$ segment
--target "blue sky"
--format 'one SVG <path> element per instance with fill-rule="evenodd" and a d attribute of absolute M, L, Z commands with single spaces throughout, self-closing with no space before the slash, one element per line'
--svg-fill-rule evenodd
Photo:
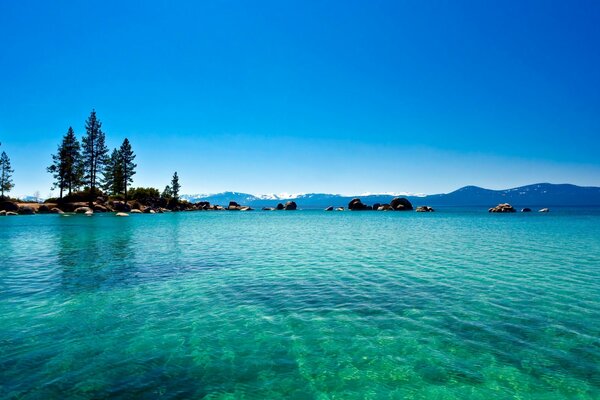
<path fill-rule="evenodd" d="M 44 171 L 61 137 L 71 124 L 80 138 L 84 131 L 84 120 L 95 107 L 112 148 L 128 136 L 137 154 L 138 170 L 134 185 L 164 187 L 177 169 L 185 194 L 233 190 L 254 193 L 334 192 L 339 193 L 388 192 L 439 193 L 470 184 L 499 189 L 537 182 L 571 183 L 600 186 L 600 8 L 595 1 L 460 2 L 385 1 L 156 2 L 18 2 L 0 1 L 0 139 L 16 170 L 14 194 L 48 193 L 52 178 Z"/>

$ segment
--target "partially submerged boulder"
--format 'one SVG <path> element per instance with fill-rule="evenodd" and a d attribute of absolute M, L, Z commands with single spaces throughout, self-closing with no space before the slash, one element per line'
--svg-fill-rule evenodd
<path fill-rule="evenodd" d="M 40 214 L 46 214 L 50 212 L 50 209 L 47 205 L 43 204 L 39 206 L 37 212 Z"/>
<path fill-rule="evenodd" d="M 20 215 L 31 215 L 35 214 L 35 210 L 33 207 L 29 206 L 21 206 L 20 208 L 19 206 L 18 213 Z"/>
<path fill-rule="evenodd" d="M 541 209 L 537 212 L 546 213 L 550 211 L 549 208 L 543 208 Z"/>
<path fill-rule="evenodd" d="M 129 215 L 129 214 L 122 212 L 117 212 L 115 215 L 115 216 L 120 217 L 128 217 Z"/>
<path fill-rule="evenodd" d="M 432 207 L 428 206 L 420 206 L 416 208 L 416 212 L 433 212 L 435 211 Z"/>
<path fill-rule="evenodd" d="M 19 207 L 17 203 L 9 201 L 0 201 L 0 210 L 3 210 L 8 212 L 10 211 L 15 212 L 19 210 Z"/>
<path fill-rule="evenodd" d="M 278 203 L 276 207 L 276 210 L 282 210 L 284 209 L 284 205 L 282 203 Z"/>
<path fill-rule="evenodd" d="M 87 207 L 79 207 L 74 210 L 75 213 L 78 214 L 86 214 L 88 212 L 93 212 L 90 208 L 86 206 Z"/>
<path fill-rule="evenodd" d="M 508 203 L 502 203 L 504 204 L 500 204 L 495 207 L 489 209 L 488 211 L 492 213 L 513 213 L 517 211 Z"/>
<path fill-rule="evenodd" d="M 129 213 L 134 214 L 142 214 L 142 211 L 138 209 L 133 209 L 129 211 L 131 212 Z"/>
<path fill-rule="evenodd" d="M 379 206 L 378 205 L 377 211 L 391 211 L 393 210 L 390 204 L 383 204 Z"/>
<path fill-rule="evenodd" d="M 334 209 L 334 207 L 332 206 L 328 206 L 330 207 L 325 208 L 325 211 L 333 211 Z"/>
<path fill-rule="evenodd" d="M 405 198 L 397 197 L 390 202 L 390 205 L 394 210 L 399 211 L 408 211 L 413 210 L 413 207 L 409 200 Z"/>
<path fill-rule="evenodd" d="M 349 210 L 356 211 L 366 210 L 369 208 L 364 204 L 362 203 L 361 199 L 357 198 L 354 198 L 349 202 L 348 207 Z"/>
<path fill-rule="evenodd" d="M 287 201 L 284 207 L 285 210 L 296 210 L 297 208 L 297 204 L 293 201 Z"/>
<path fill-rule="evenodd" d="M 52 214 L 65 214 L 63 213 L 65 212 L 60 209 L 56 207 L 55 207 L 50 210 L 51 215 Z"/>
<path fill-rule="evenodd" d="M 523 212 L 530 212 L 532 211 L 531 208 L 524 208 L 520 211 Z"/>

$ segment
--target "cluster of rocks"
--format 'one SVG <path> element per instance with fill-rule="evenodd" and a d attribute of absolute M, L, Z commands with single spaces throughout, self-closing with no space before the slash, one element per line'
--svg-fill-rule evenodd
<path fill-rule="evenodd" d="M 297 204 L 293 201 L 289 201 L 284 204 L 280 203 L 278 203 L 276 207 L 263 207 L 262 210 L 264 211 L 285 210 L 296 210 L 297 208 Z"/>
<path fill-rule="evenodd" d="M 488 211 L 491 213 L 513 213 L 517 211 L 514 207 L 507 203 L 503 203 L 489 209 Z M 522 214 L 523 213 L 532 212 L 531 208 L 526 207 L 521 209 Z M 539 212 L 549 212 L 549 208 L 543 208 L 538 211 Z"/>
<path fill-rule="evenodd" d="M 428 206 L 420 206 L 416 208 L 416 212 L 433 212 L 435 211 L 432 207 Z"/>
<path fill-rule="evenodd" d="M 386 211 L 408 211 L 413 210 L 413 206 L 408 199 L 399 197 L 395 197 L 389 204 L 384 204 L 376 203 L 372 205 L 367 205 L 362 202 L 360 198 L 355 198 L 350 201 L 348 205 L 348 209 L 352 211 L 363 211 L 367 210 Z M 344 207 L 333 208 L 335 207 L 330 206 L 325 209 L 327 211 L 333 211 L 334 209 L 339 211 L 343 211 Z M 424 206 L 428 211 L 433 211 L 432 207 Z"/>

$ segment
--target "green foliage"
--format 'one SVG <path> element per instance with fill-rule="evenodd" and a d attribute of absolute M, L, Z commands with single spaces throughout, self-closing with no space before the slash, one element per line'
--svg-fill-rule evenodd
<path fill-rule="evenodd" d="M 160 196 L 164 199 L 171 199 L 173 196 L 172 190 L 170 185 L 167 185 Z"/>
<path fill-rule="evenodd" d="M 12 174 L 14 171 L 11 166 L 10 160 L 5 152 L 3 151 L 0 156 L 0 198 L 5 199 L 5 193 L 9 192 L 14 186 L 12 179 Z"/>
<path fill-rule="evenodd" d="M 113 196 L 121 195 L 124 191 L 123 165 L 120 152 L 116 149 L 114 149 L 110 157 L 109 156 L 104 166 L 103 177 L 104 175 L 103 184 L 103 189 Z"/>
<path fill-rule="evenodd" d="M 59 188 L 60 192 L 60 197 L 62 198 L 64 190 L 68 190 L 69 195 L 73 190 L 77 190 L 83 185 L 83 165 L 80 145 L 71 126 L 69 128 L 58 148 L 57 154 L 52 155 L 53 163 L 47 169 L 48 172 L 52 173 L 55 180 L 52 189 Z"/>
<path fill-rule="evenodd" d="M 86 135 L 82 141 L 83 153 L 84 177 L 91 190 L 91 194 L 95 191 L 98 182 L 97 177 L 98 172 L 102 172 L 107 159 L 108 149 L 105 143 L 105 135 L 101 128 L 102 124 L 97 118 L 95 110 L 92 111 L 86 122 Z M 93 202 L 93 198 L 89 198 L 89 203 Z"/>
<path fill-rule="evenodd" d="M 94 188 L 93 192 L 90 188 L 86 187 L 84 189 L 79 191 L 73 192 L 69 195 L 64 196 L 62 199 L 58 199 L 59 202 L 69 203 L 72 202 L 80 202 L 89 201 L 89 199 L 94 199 L 104 196 L 103 191 L 98 188 Z"/>
<path fill-rule="evenodd" d="M 135 169 L 138 165 L 133 162 L 136 157 L 131 147 L 129 140 L 125 138 L 119 150 L 122 171 L 122 175 L 124 191 L 126 201 L 128 196 L 127 189 L 128 184 L 133 182 L 132 176 L 136 173 Z"/>
<path fill-rule="evenodd" d="M 147 188 L 140 187 L 136 188 L 130 188 L 129 195 L 131 199 L 139 202 L 145 204 L 156 202 L 161 198 L 160 193 L 158 189 L 149 187 Z"/>
<path fill-rule="evenodd" d="M 175 172 L 172 179 L 171 184 L 171 190 L 172 196 L 175 201 L 179 201 L 179 193 L 180 187 L 179 180 L 177 172 Z"/>

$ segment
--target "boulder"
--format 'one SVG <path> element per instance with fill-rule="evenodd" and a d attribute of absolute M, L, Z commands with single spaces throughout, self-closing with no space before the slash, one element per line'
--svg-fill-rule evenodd
<path fill-rule="evenodd" d="M 0 216 L 6 216 L 6 213 L 8 213 L 4 210 L 0 210 Z"/>
<path fill-rule="evenodd" d="M 15 212 L 19 210 L 19 206 L 15 203 L 10 201 L 0 201 L 0 210 L 8 211 L 12 211 Z"/>
<path fill-rule="evenodd" d="M 85 214 L 87 216 L 93 216 L 94 212 L 94 211 L 90 209 L 91 210 L 86 211 Z"/>
<path fill-rule="evenodd" d="M 18 215 L 17 212 L 11 211 L 6 211 L 6 214 L 4 215 L 9 216 L 16 216 Z"/>
<path fill-rule="evenodd" d="M 364 204 L 363 204 L 361 200 L 359 198 L 355 198 L 351 200 L 348 205 L 348 209 L 354 211 L 366 210 L 369 208 Z"/>
<path fill-rule="evenodd" d="M 31 215 L 35 214 L 35 210 L 33 207 L 29 206 L 21 206 L 20 208 L 19 206 L 18 213 L 20 215 Z"/>
<path fill-rule="evenodd" d="M 79 207 L 74 210 L 74 212 L 77 214 L 84 214 L 88 212 L 89 211 L 94 212 L 88 207 Z"/>
<path fill-rule="evenodd" d="M 276 207 L 276 210 L 282 210 L 284 209 L 284 205 L 282 203 L 278 203 Z"/>
<path fill-rule="evenodd" d="M 413 210 L 413 207 L 409 200 L 405 198 L 395 197 L 390 203 L 390 205 L 394 210 L 399 211 L 406 211 Z"/>
<path fill-rule="evenodd" d="M 296 210 L 297 208 L 297 204 L 293 201 L 287 201 L 284 207 L 285 210 Z"/>
<path fill-rule="evenodd" d="M 381 205 L 380 203 L 374 203 L 372 207 L 373 210 L 378 210 Z"/>
<path fill-rule="evenodd" d="M 55 207 L 50 210 L 51 215 L 52 214 L 64 214 L 64 212 L 60 209 L 56 207 Z"/>
<path fill-rule="evenodd" d="M 416 208 L 416 212 L 433 212 L 435 211 L 432 207 L 428 206 L 420 206 Z"/>
<path fill-rule="evenodd" d="M 263 207 L 262 210 L 265 211 L 272 211 L 276 209 L 272 207 L 271 207 Z"/>
<path fill-rule="evenodd" d="M 550 211 L 549 208 L 543 208 L 541 209 L 537 212 L 546 213 Z"/>
<path fill-rule="evenodd" d="M 492 213 L 513 213 L 517 211 L 508 203 L 502 203 L 504 204 L 500 204 L 495 207 L 489 209 L 488 211 Z"/>
<path fill-rule="evenodd" d="M 382 204 L 375 210 L 382 211 L 388 211 L 393 210 L 393 209 L 390 204 Z"/>
<path fill-rule="evenodd" d="M 328 206 L 330 207 L 325 208 L 325 211 L 333 211 L 334 209 L 334 207 L 332 206 Z"/>
<path fill-rule="evenodd" d="M 344 211 L 344 207 L 339 207 L 335 209 L 337 210 L 335 211 Z"/>
<path fill-rule="evenodd" d="M 129 212 L 131 209 L 131 207 L 126 203 L 120 201 L 116 201 L 112 203 L 112 207 L 115 211 L 120 212 Z"/>
<path fill-rule="evenodd" d="M 50 209 L 47 205 L 43 204 L 39 206 L 37 212 L 40 214 L 46 214 L 50 212 Z"/>
<path fill-rule="evenodd" d="M 122 212 L 117 212 L 115 215 L 115 216 L 120 217 L 128 217 L 129 215 L 129 214 Z"/>
<path fill-rule="evenodd" d="M 93 210 L 95 212 L 107 212 L 110 210 L 107 207 L 99 204 L 95 204 L 97 205 L 94 205 Z"/>
<path fill-rule="evenodd" d="M 249 211 L 254 210 L 251 207 L 247 206 L 242 206 L 238 209 L 241 211 Z"/>
<path fill-rule="evenodd" d="M 129 213 L 134 214 L 142 214 L 142 211 L 138 209 L 133 209 L 129 211 L 131 212 Z"/>
<path fill-rule="evenodd" d="M 520 211 L 523 212 L 530 212 L 532 211 L 531 208 L 524 208 Z"/>

